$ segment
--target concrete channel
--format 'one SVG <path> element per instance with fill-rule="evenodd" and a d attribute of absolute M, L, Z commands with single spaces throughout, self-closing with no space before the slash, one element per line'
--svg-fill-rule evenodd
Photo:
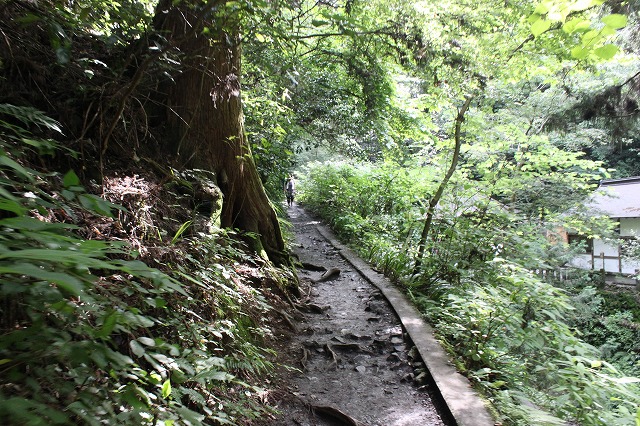
<path fill-rule="evenodd" d="M 496 423 L 490 414 L 485 402 L 471 386 L 467 378 L 457 372 L 448 355 L 436 339 L 432 327 L 426 322 L 413 304 L 409 301 L 408 297 L 397 288 L 383 275 L 375 271 L 363 260 L 349 248 L 340 242 L 332 231 L 317 221 L 315 225 L 319 233 L 325 238 L 338 250 L 340 255 L 350 264 L 368 281 L 380 291 L 388 301 L 399 318 L 406 332 L 414 344 L 427 368 L 433 385 L 439 393 L 443 403 L 457 426 L 494 426 Z"/>

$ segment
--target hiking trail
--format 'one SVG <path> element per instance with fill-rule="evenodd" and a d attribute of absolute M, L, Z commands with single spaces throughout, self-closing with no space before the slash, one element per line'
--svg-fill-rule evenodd
<path fill-rule="evenodd" d="M 298 369 L 282 371 L 285 388 L 276 408 L 282 414 L 264 424 L 306 426 L 353 425 L 362 426 L 443 426 L 453 424 L 444 411 L 438 409 L 431 398 L 427 372 L 418 352 L 406 335 L 400 321 L 381 292 L 363 277 L 318 230 L 316 221 L 300 207 L 295 204 L 287 209 L 295 234 L 294 251 L 304 268 L 299 270 L 301 297 L 291 324 L 296 330 L 288 336 L 279 351 L 286 360 L 279 361 Z"/>

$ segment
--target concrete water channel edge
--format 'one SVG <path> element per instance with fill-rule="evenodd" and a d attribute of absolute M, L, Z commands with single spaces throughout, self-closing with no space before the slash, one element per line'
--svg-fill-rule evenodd
<path fill-rule="evenodd" d="M 406 332 L 412 341 L 426 366 L 433 384 L 439 393 L 446 408 L 458 426 L 492 426 L 496 424 L 483 400 L 471 386 L 467 378 L 456 370 L 447 354 L 435 337 L 432 327 L 427 324 L 415 306 L 409 301 L 408 297 L 397 288 L 383 275 L 375 271 L 351 249 L 339 241 L 332 230 L 319 222 L 315 222 L 315 226 L 319 233 L 333 245 L 342 257 L 349 263 L 368 281 L 382 293 L 394 310 Z"/>

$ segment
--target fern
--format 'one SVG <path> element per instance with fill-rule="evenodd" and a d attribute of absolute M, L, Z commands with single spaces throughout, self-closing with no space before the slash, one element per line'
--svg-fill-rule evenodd
<path fill-rule="evenodd" d="M 22 122 L 24 125 L 29 126 L 34 125 L 38 127 L 42 127 L 51 130 L 63 135 L 61 124 L 57 121 L 49 117 L 41 111 L 32 107 L 21 107 L 9 104 L 0 104 L 0 115 L 9 116 Z M 17 129 L 4 121 L 0 121 L 0 125 L 15 131 Z"/>
<path fill-rule="evenodd" d="M 262 295 L 243 283 L 236 271 L 237 262 L 246 261 L 249 255 L 227 234 L 195 238 L 187 244 L 171 247 L 176 257 L 185 260 L 173 271 L 161 272 L 136 259 L 127 243 L 81 239 L 79 218 L 89 223 L 108 222 L 112 209 L 123 209 L 97 196 L 86 193 L 76 173 L 42 173 L 26 166 L 24 150 L 28 147 L 14 143 L 30 133 L 27 127 L 56 129 L 57 124 L 35 109 L 1 104 L 0 114 L 21 121 L 25 126 L 0 121 L 0 237 L 0 393 L 0 418 L 9 419 L 15 424 L 113 424 L 204 423 L 237 424 L 237 419 L 255 417 L 257 398 L 251 399 L 254 388 L 229 373 L 233 368 L 247 376 L 265 373 L 274 367 L 265 359 L 268 352 L 254 342 L 267 332 L 249 318 L 263 318 L 269 307 Z M 246 389 L 239 395 L 219 391 L 230 387 Z M 56 223 L 56 212 L 64 212 L 64 219 L 72 223 Z M 33 136 L 31 147 L 48 141 Z"/>

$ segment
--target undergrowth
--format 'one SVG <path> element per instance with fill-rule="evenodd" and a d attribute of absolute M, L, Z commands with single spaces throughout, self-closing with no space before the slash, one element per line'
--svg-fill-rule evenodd
<path fill-rule="evenodd" d="M 210 220 L 206 231 L 193 225 L 183 226 L 195 213 L 193 206 L 180 208 L 182 200 L 174 199 L 173 212 L 186 212 L 181 224 L 163 221 L 159 195 L 170 196 L 172 191 L 162 188 L 150 189 L 149 182 L 138 175 L 110 180 L 112 189 L 119 184 L 119 190 L 104 191 L 104 197 L 89 193 L 86 188 L 101 189 L 89 182 L 84 187 L 74 171 L 59 174 L 30 165 L 28 158 L 45 158 L 60 152 L 56 142 L 41 135 L 61 132 L 58 124 L 35 109 L 0 104 L 0 312 L 0 416 L 5 424 L 27 425 L 104 424 L 246 424 L 253 418 L 268 416 L 267 391 L 257 386 L 273 368 L 271 351 L 266 348 L 272 333 L 271 306 L 279 301 L 275 294 L 285 292 L 293 276 L 252 255 L 233 231 L 217 229 Z M 109 188 L 109 177 L 102 188 Z"/>
<path fill-rule="evenodd" d="M 627 376 L 623 372 L 637 376 L 640 357 L 637 346 L 639 326 L 628 299 L 609 296 L 588 285 L 588 276 L 579 288 L 559 288 L 541 279 L 534 271 L 563 266 L 574 248 L 551 243 L 543 237 L 559 223 L 536 221 L 500 207 L 491 195 L 483 196 L 486 187 L 471 185 L 468 180 L 453 181 L 438 209 L 421 267 L 415 270 L 419 234 L 426 212 L 424 199 L 433 192 L 436 179 L 424 168 L 395 167 L 391 164 L 375 165 L 331 164 L 311 164 L 301 182 L 300 200 L 330 223 L 343 239 L 401 285 L 432 324 L 461 371 L 496 405 L 504 425 L 564 425 L 568 420 L 584 425 L 637 425 L 640 421 L 640 378 Z"/>

